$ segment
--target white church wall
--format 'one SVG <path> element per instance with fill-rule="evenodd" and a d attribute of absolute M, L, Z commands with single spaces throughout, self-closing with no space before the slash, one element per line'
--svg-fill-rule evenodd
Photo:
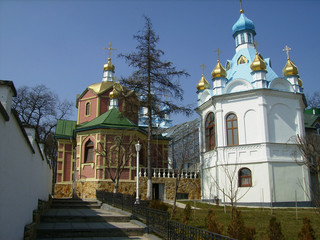
<path fill-rule="evenodd" d="M 216 171 L 216 167 L 206 168 L 203 172 L 203 191 L 202 200 L 212 200 L 216 196 L 223 202 L 230 203 L 230 197 L 231 198 L 238 203 L 252 203 L 256 205 L 263 204 L 267 204 L 271 202 L 270 193 L 270 187 L 268 175 L 269 175 L 268 169 L 268 165 L 266 162 L 258 165 L 254 164 L 232 165 L 218 166 L 218 172 Z M 238 172 L 242 167 L 250 168 L 252 175 L 252 187 L 238 187 Z"/>
<path fill-rule="evenodd" d="M 279 162 L 270 164 L 270 170 L 272 174 L 271 176 L 273 181 L 273 187 L 274 191 L 273 200 L 275 202 L 286 202 L 290 201 L 295 202 L 295 200 L 300 201 L 309 201 L 308 197 L 309 175 L 305 167 L 297 165 L 295 162 Z"/>
<path fill-rule="evenodd" d="M 249 110 L 245 112 L 244 117 L 244 133 L 245 143 L 249 144 L 252 143 L 256 143 L 260 140 L 257 137 L 257 131 L 259 128 L 258 120 L 258 116 L 257 112 L 253 109 L 249 109 Z"/>
<path fill-rule="evenodd" d="M 203 178 L 202 176 L 202 199 L 205 200 L 213 200 L 216 195 L 217 195 L 216 191 L 216 187 L 214 181 L 215 168 L 207 168 L 202 171 Z"/>
<path fill-rule="evenodd" d="M 222 130 L 217 137 L 219 146 L 226 146 L 227 144 L 226 132 L 226 128 L 225 124 L 227 116 L 231 113 L 236 114 L 238 121 L 238 130 L 239 144 L 243 144 L 261 142 L 262 129 L 258 127 L 258 122 L 259 116 L 257 111 L 258 105 L 256 96 L 245 96 L 241 98 L 234 98 L 234 96 L 229 96 L 229 98 L 224 100 L 221 104 L 222 114 L 223 118 L 216 118 L 216 127 Z"/>
<path fill-rule="evenodd" d="M 229 93 L 245 91 L 253 88 L 249 82 L 243 79 L 236 79 L 230 82 L 230 83 L 226 85 L 225 89 L 225 93 Z"/>
<path fill-rule="evenodd" d="M 210 90 L 206 89 L 204 90 L 202 91 L 204 92 L 199 93 L 198 98 L 198 106 L 202 105 L 204 103 L 210 99 L 211 97 L 211 95 Z"/>
<path fill-rule="evenodd" d="M 5 122 L 0 113 L 0 130 L 1 134 L 0 143 L 0 159 L 1 163 L 0 174 L 0 187 L 1 191 L 0 196 L 1 201 L 0 208 L 0 224 L 1 228 L 0 235 L 0 239 L 23 239 L 24 226 L 32 222 L 32 211 L 37 208 L 38 199 L 47 200 L 51 190 L 51 170 L 46 160 L 43 160 L 37 146 L 33 147 L 34 153 L 29 145 L 28 140 L 24 135 L 18 123 L 13 114 L 9 114 L 10 120 Z"/>
<path fill-rule="evenodd" d="M 291 143 L 286 143 L 280 144 L 282 143 L 269 143 L 267 146 L 267 156 L 270 161 L 278 161 L 295 162 L 295 160 L 293 156 L 293 154 L 296 150 L 296 146 Z"/>
<path fill-rule="evenodd" d="M 290 82 L 283 78 L 277 78 L 273 80 L 270 84 L 269 88 L 279 90 L 290 92 L 293 92 L 293 88 Z"/>
<path fill-rule="evenodd" d="M 270 142 L 285 143 L 289 141 L 291 137 L 296 135 L 296 129 L 297 129 L 295 121 L 296 117 L 294 113 L 292 107 L 291 109 L 288 105 L 281 103 L 276 103 L 275 105 L 274 103 L 268 113 L 269 131 L 269 136 Z"/>

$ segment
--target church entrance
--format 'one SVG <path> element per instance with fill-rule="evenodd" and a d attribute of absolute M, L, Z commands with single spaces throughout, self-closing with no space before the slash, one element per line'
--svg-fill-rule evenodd
<path fill-rule="evenodd" d="M 165 184 L 153 184 L 153 190 L 152 199 L 155 200 L 162 200 L 163 202 L 164 198 L 164 188 Z"/>

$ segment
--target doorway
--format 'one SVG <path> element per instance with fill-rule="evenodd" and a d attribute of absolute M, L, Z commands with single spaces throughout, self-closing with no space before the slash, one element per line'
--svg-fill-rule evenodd
<path fill-rule="evenodd" d="M 164 198 L 164 194 L 165 184 L 161 184 L 155 183 L 157 184 L 153 184 L 153 190 L 152 194 L 153 192 L 152 199 L 155 200 L 162 200 L 163 202 Z"/>

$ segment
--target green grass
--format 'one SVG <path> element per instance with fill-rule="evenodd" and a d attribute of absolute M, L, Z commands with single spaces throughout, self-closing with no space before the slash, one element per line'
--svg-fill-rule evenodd
<path fill-rule="evenodd" d="M 296 219 L 296 212 L 295 208 L 288 208 L 284 209 L 280 209 L 273 209 L 273 215 L 281 225 L 282 232 L 287 240 L 291 240 L 298 239 L 298 232 L 301 230 L 303 218 L 308 217 L 311 221 L 312 226 L 315 232 L 316 239 L 320 239 L 320 215 L 315 213 L 314 209 L 306 209 L 298 208 L 298 219 Z M 200 210 L 192 210 L 192 216 L 188 224 L 188 225 L 206 230 L 205 223 L 205 218 L 207 215 L 209 209 L 213 210 L 216 216 L 216 218 L 224 227 L 224 235 L 227 235 L 227 227 L 231 219 L 231 207 L 226 207 L 226 215 L 223 206 L 216 206 L 197 202 L 195 206 Z M 256 229 L 256 239 L 261 240 L 268 239 L 268 231 L 269 221 L 271 217 L 271 210 L 268 208 L 261 209 L 261 208 L 239 208 L 246 226 L 255 227 Z M 172 220 L 181 222 L 183 215 L 183 209 L 178 208 L 176 214 Z M 190 201 L 191 206 L 194 206 L 194 202 Z M 186 201 L 181 203 L 187 203 Z M 167 210 L 171 212 L 171 209 Z"/>

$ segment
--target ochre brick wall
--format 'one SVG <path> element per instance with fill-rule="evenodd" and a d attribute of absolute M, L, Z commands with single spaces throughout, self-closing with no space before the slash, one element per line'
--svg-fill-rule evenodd
<path fill-rule="evenodd" d="M 103 190 L 111 192 L 113 191 L 114 185 L 111 181 L 88 181 L 84 182 L 77 182 L 77 197 L 84 199 L 96 199 L 96 190 Z M 189 199 L 200 199 L 201 194 L 200 179 L 181 179 L 179 186 L 178 193 L 189 193 Z M 152 181 L 155 184 L 165 184 L 165 199 L 169 200 L 173 200 L 174 196 L 175 183 L 176 179 L 172 178 L 153 178 Z M 55 198 L 68 198 L 72 197 L 72 184 L 55 184 Z M 119 193 L 134 195 L 136 190 L 136 181 L 129 181 L 127 182 L 119 182 Z M 139 191 L 141 199 L 146 199 L 147 179 L 146 177 L 140 177 Z"/>

